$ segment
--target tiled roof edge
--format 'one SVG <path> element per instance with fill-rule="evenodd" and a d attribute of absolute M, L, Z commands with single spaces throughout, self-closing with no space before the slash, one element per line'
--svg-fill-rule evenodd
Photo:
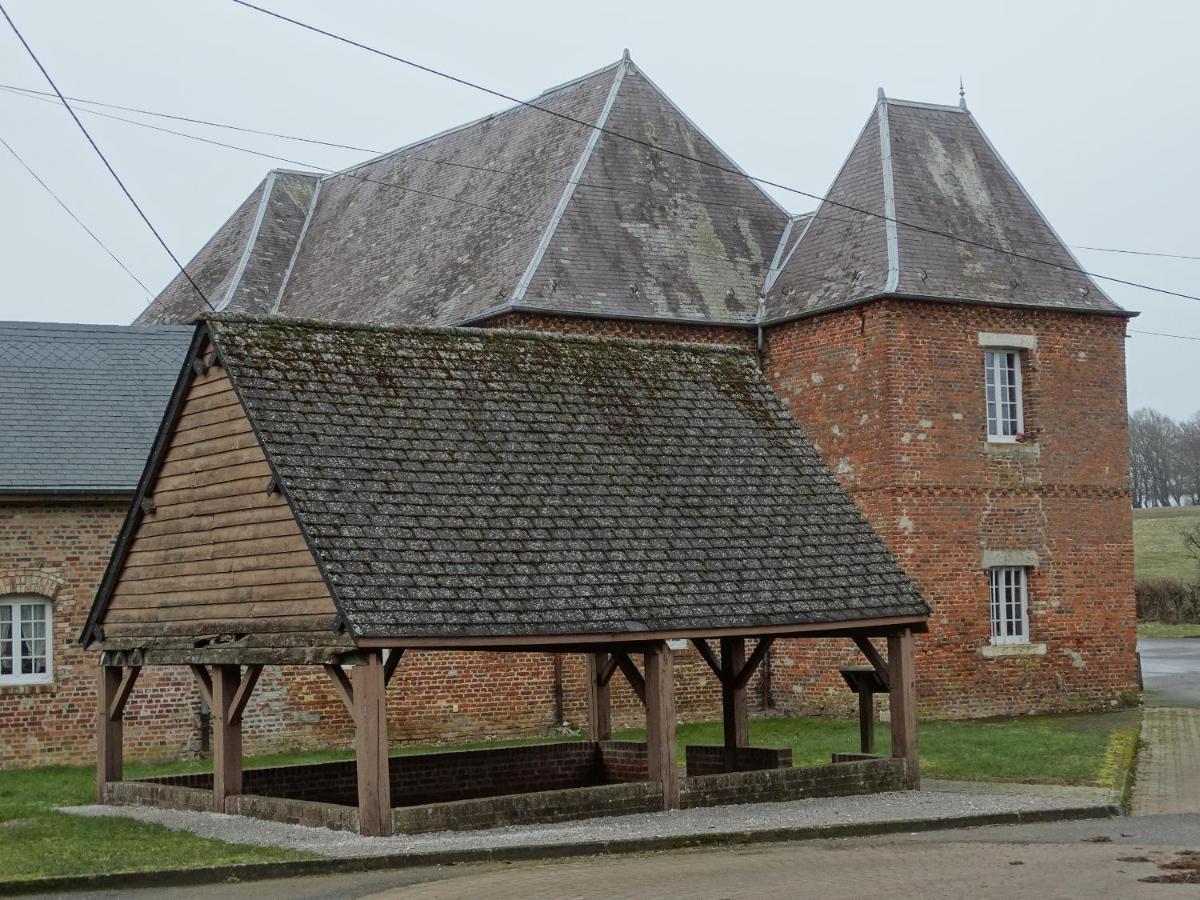
<path fill-rule="evenodd" d="M 611 344 L 721 354 L 740 355 L 752 359 L 753 353 L 751 349 L 730 345 L 683 341 L 666 341 L 654 339 L 560 333 L 521 329 L 486 329 L 456 326 L 394 325 L 387 326 L 358 323 L 346 323 L 276 316 L 266 317 L 233 313 L 207 316 L 203 321 L 213 323 L 219 327 L 222 323 L 296 327 L 327 331 L 346 331 L 350 332 L 449 335 L 478 338 L 496 337 L 556 343 L 570 343 Z"/>

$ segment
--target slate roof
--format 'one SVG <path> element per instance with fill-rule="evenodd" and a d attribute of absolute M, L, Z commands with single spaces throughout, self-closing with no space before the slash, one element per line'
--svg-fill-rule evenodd
<path fill-rule="evenodd" d="M 298 322 L 217 318 L 209 324 L 214 341 L 354 636 L 535 636 L 809 624 L 928 614 L 928 608 L 755 367 L 752 354 L 720 347 L 469 330 L 351 328 Z"/>
<path fill-rule="evenodd" d="M 228 311 L 359 323 L 439 325 L 462 324 L 515 307 L 560 312 L 750 324 L 755 318 L 761 286 L 789 215 L 751 181 L 596 131 L 591 123 L 727 167 L 737 168 L 630 60 L 625 60 L 543 93 L 533 104 L 590 124 L 586 126 L 521 105 L 401 149 L 333 176 L 303 176 L 318 185 L 298 228 L 294 220 L 307 188 L 293 173 L 295 203 L 276 236 L 291 239 L 294 255 L 273 251 L 260 283 L 238 281 Z M 207 293 L 227 298 L 237 260 L 262 239 L 252 224 L 264 190 L 261 184 L 188 266 Z M 205 312 L 186 283 L 178 279 L 138 318 L 139 323 L 192 321 Z"/>
<path fill-rule="evenodd" d="M 0 322 L 0 492 L 134 492 L 169 398 L 174 387 L 194 329 L 182 326 L 147 328 L 66 324 Z"/>
<path fill-rule="evenodd" d="M 826 197 L 766 294 L 767 322 L 811 314 L 884 295 L 1128 315 L 1087 276 L 1071 269 L 1081 268 L 965 108 L 909 102 L 881 97 Z M 985 246 L 975 246 L 928 232 L 954 235 Z"/>
<path fill-rule="evenodd" d="M 881 98 L 818 211 L 793 218 L 740 170 L 633 62 L 627 59 L 544 92 L 528 106 L 519 105 L 326 177 L 282 171 L 269 175 L 189 264 L 189 270 L 223 311 L 370 324 L 462 325 L 476 323 L 510 310 L 745 326 L 805 316 L 887 295 L 1129 316 L 1088 277 L 1053 230 L 966 109 Z M 138 323 L 191 322 L 208 312 L 181 276 L 140 316 Z M 812 176 L 797 172 L 789 181 L 806 185 Z M 977 246 L 928 232 L 959 235 Z"/>

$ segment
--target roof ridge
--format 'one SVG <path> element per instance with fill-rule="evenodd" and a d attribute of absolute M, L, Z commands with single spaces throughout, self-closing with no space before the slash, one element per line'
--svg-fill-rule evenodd
<path fill-rule="evenodd" d="M 384 325 L 365 323 L 350 323 L 291 318 L 283 316 L 260 316 L 237 313 L 222 313 L 208 316 L 201 320 L 201 324 L 214 323 L 245 324 L 269 327 L 286 327 L 316 330 L 379 333 L 448 335 L 473 338 L 529 340 L 541 342 L 568 343 L 609 344 L 682 351 L 737 355 L 753 358 L 752 350 L 744 346 L 686 341 L 666 341 L 657 339 L 616 336 L 560 333 L 525 329 L 483 328 L 454 326 L 404 325 Z"/>
<path fill-rule="evenodd" d="M 308 207 L 287 266 L 280 281 L 279 288 L 269 310 L 270 314 L 276 314 L 280 308 L 282 300 L 301 250 L 317 205 L 319 195 L 324 179 L 320 178 L 315 183 Z"/>
<path fill-rule="evenodd" d="M 880 161 L 884 199 L 884 220 L 885 240 L 888 262 L 888 270 L 884 290 L 886 294 L 898 289 L 900 271 L 898 229 L 896 217 L 896 198 L 893 171 L 891 137 L 887 109 L 887 99 L 880 87 L 877 108 L 880 142 Z"/>
<path fill-rule="evenodd" d="M 245 272 L 257 241 L 259 233 L 267 212 L 278 175 L 277 170 L 270 170 L 266 176 L 255 219 L 247 236 L 245 246 L 224 297 L 218 303 L 216 310 L 220 311 L 228 308 L 233 301 L 239 284 Z"/>
<path fill-rule="evenodd" d="M 176 331 L 181 330 L 191 330 L 193 326 L 176 324 L 124 325 L 109 323 L 82 323 L 15 320 L 0 320 L 0 329 L 22 329 L 33 330 L 37 329 L 82 331 L 98 331 L 133 334 Z"/>
<path fill-rule="evenodd" d="M 937 111 L 951 112 L 959 114 L 969 114 L 969 110 L 959 105 L 949 105 L 887 97 L 882 95 L 882 88 L 880 88 L 881 96 L 881 100 L 885 103 L 891 105 L 900 106 Z"/>
<path fill-rule="evenodd" d="M 616 100 L 626 73 L 633 62 L 623 58 L 617 65 L 607 97 L 580 155 L 574 166 L 553 213 L 534 252 L 511 297 L 510 305 L 515 308 L 520 304 L 545 254 L 577 186 L 585 171 Z"/>

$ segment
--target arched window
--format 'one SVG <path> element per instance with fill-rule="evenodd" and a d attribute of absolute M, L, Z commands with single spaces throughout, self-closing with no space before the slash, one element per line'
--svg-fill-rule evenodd
<path fill-rule="evenodd" d="M 52 680 L 51 602 L 45 598 L 34 596 L 10 595 L 0 598 L 0 685 L 46 683 Z"/>

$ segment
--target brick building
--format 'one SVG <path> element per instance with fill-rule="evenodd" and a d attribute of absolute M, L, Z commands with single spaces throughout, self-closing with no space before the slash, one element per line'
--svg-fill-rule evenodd
<path fill-rule="evenodd" d="M 793 216 L 756 185 L 627 58 L 515 107 L 329 176 L 281 170 L 271 172 L 188 264 L 189 271 L 221 311 L 345 322 L 496 327 L 734 344 L 757 348 L 767 377 L 934 609 L 929 637 L 919 643 L 918 678 L 924 715 L 969 716 L 1103 707 L 1131 701 L 1136 692 L 1124 365 L 1124 312 L 1085 274 L 965 108 L 879 98 L 821 206 Z M 415 653 L 396 678 L 420 679 L 440 695 L 437 706 L 410 709 L 402 686 L 391 700 L 390 720 L 398 740 L 537 731 L 584 718 L 583 674 L 553 657 L 427 660 Z M 828 712 L 848 708 L 852 697 L 830 677 L 829 657 L 852 651 L 831 641 L 822 647 L 778 645 L 754 690 L 762 706 L 777 712 Z M 327 743 L 349 734 L 344 711 L 324 686 L 313 684 L 289 699 L 300 717 L 263 717 L 260 743 Z M 138 324 L 188 323 L 208 310 L 181 276 L 139 317 Z M 710 715 L 717 707 L 698 658 L 684 650 L 676 667 L 683 715 Z M 271 691 L 255 697 L 269 711 Z"/>

